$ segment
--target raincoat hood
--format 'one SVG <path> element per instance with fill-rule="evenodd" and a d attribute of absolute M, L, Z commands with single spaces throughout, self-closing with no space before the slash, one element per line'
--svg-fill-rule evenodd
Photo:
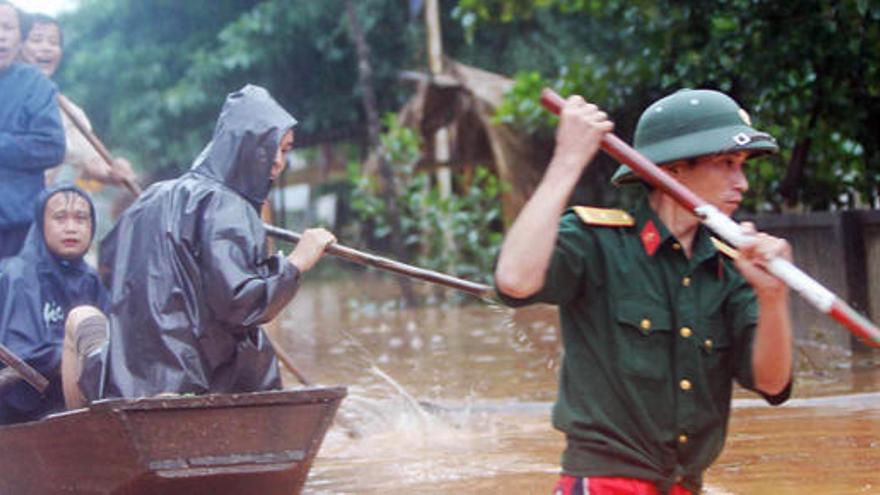
<path fill-rule="evenodd" d="M 35 220 L 30 229 L 19 255 L 37 263 L 48 263 L 53 262 L 64 269 L 75 268 L 84 271 L 86 264 L 82 257 L 72 260 L 68 260 L 60 258 L 51 253 L 45 241 L 44 226 L 44 215 L 47 202 L 55 193 L 71 192 L 76 194 L 85 200 L 89 204 L 92 228 L 90 241 L 94 239 L 95 234 L 96 216 L 94 204 L 91 198 L 85 191 L 71 183 L 61 183 L 45 189 L 39 194 L 34 205 L 34 216 Z"/>
<path fill-rule="evenodd" d="M 70 260 L 60 258 L 51 253 L 45 241 L 43 225 L 43 215 L 48 199 L 56 193 L 68 191 L 78 194 L 90 203 L 93 222 L 95 218 L 94 207 L 87 193 L 70 184 L 64 184 L 49 188 L 41 193 L 35 205 L 36 218 L 20 251 L 16 256 L 4 259 L 0 265 L 0 341 L 49 380 L 50 386 L 42 396 L 27 384 L 19 383 L 0 396 L 0 424 L 5 424 L 36 419 L 47 413 L 65 409 L 60 381 L 60 365 L 65 319 L 72 308 L 82 305 L 90 305 L 105 310 L 108 302 L 107 294 L 100 282 L 96 271 L 81 258 Z"/>
<path fill-rule="evenodd" d="M 296 125 L 297 120 L 281 107 L 263 87 L 248 85 L 237 91 L 228 95 L 219 117 L 212 139 L 196 159 L 192 171 L 218 180 L 244 197 L 257 208 L 267 198 L 271 185 L 270 172 L 283 136 Z"/>
<path fill-rule="evenodd" d="M 138 397 L 166 393 L 236 393 L 280 388 L 281 382 L 274 351 L 261 326 L 276 317 L 296 293 L 301 273 L 282 255 L 269 255 L 259 207 L 269 194 L 270 172 L 283 135 L 296 123 L 261 87 L 249 86 L 228 96 L 211 139 L 190 171 L 175 179 L 152 184 L 120 217 L 101 245 L 99 266 L 110 291 L 109 338 L 103 375 L 97 380 L 87 378 L 79 384 L 87 398 Z"/>

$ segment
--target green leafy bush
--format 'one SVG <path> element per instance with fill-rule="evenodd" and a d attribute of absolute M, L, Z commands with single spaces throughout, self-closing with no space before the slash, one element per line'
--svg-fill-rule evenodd
<path fill-rule="evenodd" d="M 413 130 L 399 125 L 394 115 L 388 115 L 384 122 L 387 130 L 382 136 L 383 152 L 395 171 L 398 189 L 397 196 L 403 239 L 411 262 L 421 267 L 444 272 L 474 281 L 489 282 L 493 265 L 502 241 L 501 208 L 500 196 L 502 188 L 499 179 L 485 167 L 476 167 L 471 177 L 455 174 L 452 193 L 444 195 L 429 172 L 418 170 L 417 165 L 421 145 L 419 135 Z M 351 162 L 348 171 L 352 188 L 350 199 L 355 221 L 359 223 L 361 242 L 381 245 L 388 242 L 391 232 L 384 194 L 376 175 L 363 174 L 361 163 Z"/>

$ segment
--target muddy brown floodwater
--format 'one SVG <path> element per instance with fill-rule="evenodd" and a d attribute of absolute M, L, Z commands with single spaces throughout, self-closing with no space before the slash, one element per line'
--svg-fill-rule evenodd
<path fill-rule="evenodd" d="M 555 397 L 558 348 L 556 312 L 551 307 L 537 306 L 514 311 L 485 301 L 459 306 L 441 304 L 408 310 L 397 310 L 393 301 L 398 291 L 394 281 L 369 274 L 335 282 L 308 280 L 282 319 L 277 337 L 307 377 L 320 384 L 349 386 L 349 394 L 339 411 L 347 428 L 338 425 L 331 429 L 314 464 L 304 494 L 549 494 L 558 474 L 558 463 L 564 438 L 550 426 L 550 407 Z M 726 449 L 706 475 L 705 493 L 712 495 L 745 494 L 799 495 L 880 493 L 880 371 L 875 367 L 853 372 L 849 356 L 838 350 L 800 343 L 794 398 L 781 407 L 769 407 L 747 391 L 737 391 Z"/>

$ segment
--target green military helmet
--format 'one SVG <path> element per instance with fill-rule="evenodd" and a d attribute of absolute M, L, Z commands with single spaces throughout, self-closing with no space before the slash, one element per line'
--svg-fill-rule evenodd
<path fill-rule="evenodd" d="M 637 124 L 634 137 L 634 148 L 657 165 L 715 154 L 748 151 L 753 156 L 778 152 L 778 147 L 774 137 L 753 128 L 748 113 L 731 98 L 723 93 L 712 90 L 682 89 L 657 101 L 643 112 Z M 616 185 L 637 182 L 638 178 L 627 166 L 621 165 L 612 177 L 612 183 Z"/>

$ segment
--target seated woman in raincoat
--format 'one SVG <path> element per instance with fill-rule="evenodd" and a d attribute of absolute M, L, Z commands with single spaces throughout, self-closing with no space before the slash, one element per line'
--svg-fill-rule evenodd
<path fill-rule="evenodd" d="M 268 255 L 266 235 L 259 213 L 272 184 L 286 166 L 286 155 L 293 146 L 295 120 L 262 88 L 249 85 L 227 97 L 212 138 L 188 172 L 178 178 L 153 184 L 121 217 L 102 244 L 100 267 L 109 269 L 110 307 L 106 316 L 94 308 L 76 308 L 69 318 L 65 353 L 64 392 L 69 407 L 77 407 L 97 398 L 150 396 L 162 393 L 226 393 L 260 391 L 282 387 L 274 349 L 260 326 L 274 318 L 296 294 L 302 274 L 312 268 L 335 237 L 324 229 L 308 229 L 290 256 Z"/>
<path fill-rule="evenodd" d="M 0 266 L 0 342 L 49 380 L 49 387 L 43 396 L 23 381 L 0 393 L 0 425 L 35 420 L 46 414 L 64 409 L 60 369 L 65 318 L 73 307 L 86 304 L 106 308 L 107 294 L 95 270 L 82 260 L 94 236 L 95 215 L 92 201 L 86 192 L 72 185 L 59 184 L 42 192 L 36 204 L 34 221 L 19 255 L 4 259 Z"/>

